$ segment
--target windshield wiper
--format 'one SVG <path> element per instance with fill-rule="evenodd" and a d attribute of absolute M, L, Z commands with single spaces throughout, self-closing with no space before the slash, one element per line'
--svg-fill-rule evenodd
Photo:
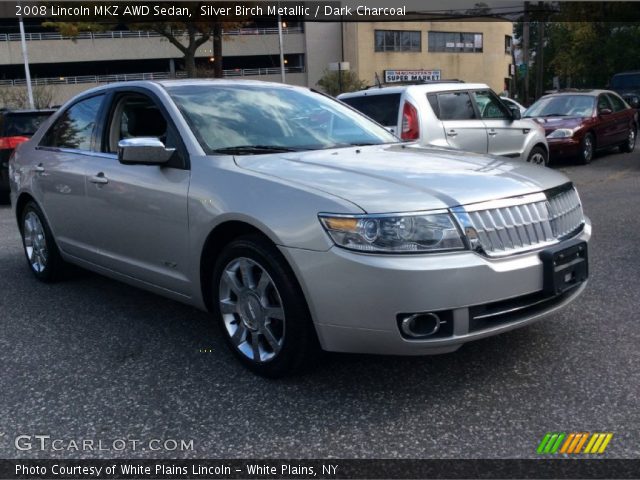
<path fill-rule="evenodd" d="M 297 148 L 274 145 L 240 145 L 238 146 L 225 147 L 213 150 L 214 153 L 238 155 L 244 155 L 274 153 L 278 153 L 293 152 L 303 150 L 305 148 Z"/>
<path fill-rule="evenodd" d="M 542 115 L 540 116 L 544 117 L 561 116 L 569 116 L 568 114 L 558 113 L 551 113 Z"/>

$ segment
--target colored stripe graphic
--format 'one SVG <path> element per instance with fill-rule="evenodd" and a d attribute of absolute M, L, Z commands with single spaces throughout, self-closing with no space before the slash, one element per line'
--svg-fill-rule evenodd
<path fill-rule="evenodd" d="M 569 434 L 554 432 L 548 432 L 543 438 L 535 451 L 539 454 L 554 454 L 558 453 L 565 454 L 577 454 L 581 453 L 588 454 L 600 454 L 604 453 L 613 436 L 613 433 L 602 433 L 574 432 Z"/>

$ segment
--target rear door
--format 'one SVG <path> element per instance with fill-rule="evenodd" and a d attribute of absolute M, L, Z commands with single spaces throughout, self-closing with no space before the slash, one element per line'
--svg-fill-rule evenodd
<path fill-rule="evenodd" d="M 486 127 L 478 115 L 472 101 L 470 93 L 466 91 L 454 91 L 427 95 L 429 102 L 437 118 L 441 121 L 447 143 L 453 148 L 466 151 L 481 153 L 487 153 L 488 144 Z"/>
<path fill-rule="evenodd" d="M 60 114 L 34 150 L 34 183 L 33 187 L 46 215 L 59 247 L 68 254 L 87 260 L 91 259 L 93 255 L 92 235 L 86 224 L 91 215 L 87 207 L 85 195 L 85 176 L 87 168 L 97 154 L 95 134 L 104 103 L 105 95 L 100 94 L 80 99 Z"/>
<path fill-rule="evenodd" d="M 523 149 L 525 140 L 530 128 L 525 128 L 517 121 L 513 120 L 512 115 L 509 110 L 498 97 L 491 90 L 481 90 L 472 92 L 483 122 L 487 130 L 488 142 L 488 153 L 496 155 L 505 156 L 514 158 L 519 157 Z"/>
<path fill-rule="evenodd" d="M 613 110 L 613 115 L 615 131 L 613 133 L 615 143 L 624 143 L 628 138 L 630 128 L 631 110 L 622 99 L 616 93 L 606 94 L 609 100 Z"/>

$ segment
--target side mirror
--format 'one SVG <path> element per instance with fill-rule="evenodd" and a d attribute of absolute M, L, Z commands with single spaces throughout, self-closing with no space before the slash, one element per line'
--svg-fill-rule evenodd
<path fill-rule="evenodd" d="M 519 108 L 515 105 L 508 105 L 508 107 L 511 113 L 512 119 L 513 120 L 520 120 L 521 118 L 521 113 Z"/>
<path fill-rule="evenodd" d="M 136 138 L 129 138 L 119 141 L 118 146 L 118 159 L 120 163 L 125 164 L 160 165 L 167 163 L 175 151 L 175 148 L 166 148 L 162 141 L 154 137 L 140 137 Z"/>
<path fill-rule="evenodd" d="M 601 108 L 603 109 L 599 109 L 598 112 L 599 115 L 609 115 L 613 113 L 611 109 L 607 108 Z"/>

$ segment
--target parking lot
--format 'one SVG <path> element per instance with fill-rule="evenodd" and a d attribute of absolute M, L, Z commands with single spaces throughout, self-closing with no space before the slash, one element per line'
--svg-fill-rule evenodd
<path fill-rule="evenodd" d="M 331 354 L 307 375 L 275 382 L 257 377 L 242 368 L 226 348 L 217 329 L 207 314 L 90 273 L 81 273 L 62 283 L 47 285 L 37 282 L 26 267 L 15 222 L 7 205 L 0 210 L 0 457 L 155 457 L 420 458 L 493 458 L 536 457 L 535 449 L 546 432 L 614 432 L 606 457 L 635 458 L 640 457 L 640 410 L 638 406 L 640 366 L 640 226 L 636 223 L 640 204 L 640 152 L 600 156 L 589 166 L 555 165 L 578 185 L 587 214 L 592 218 L 594 235 L 590 248 L 590 284 L 582 297 L 561 313 L 533 326 L 467 345 L 455 353 L 432 357 L 405 358 Z M 108 448 L 117 439 L 138 439 L 143 442 L 136 451 L 42 450 L 34 440 L 32 449 L 17 451 L 13 440 L 20 435 L 48 435 L 68 446 L 69 440 L 101 439 Z M 193 441 L 193 449 L 148 450 L 149 439 Z"/>

